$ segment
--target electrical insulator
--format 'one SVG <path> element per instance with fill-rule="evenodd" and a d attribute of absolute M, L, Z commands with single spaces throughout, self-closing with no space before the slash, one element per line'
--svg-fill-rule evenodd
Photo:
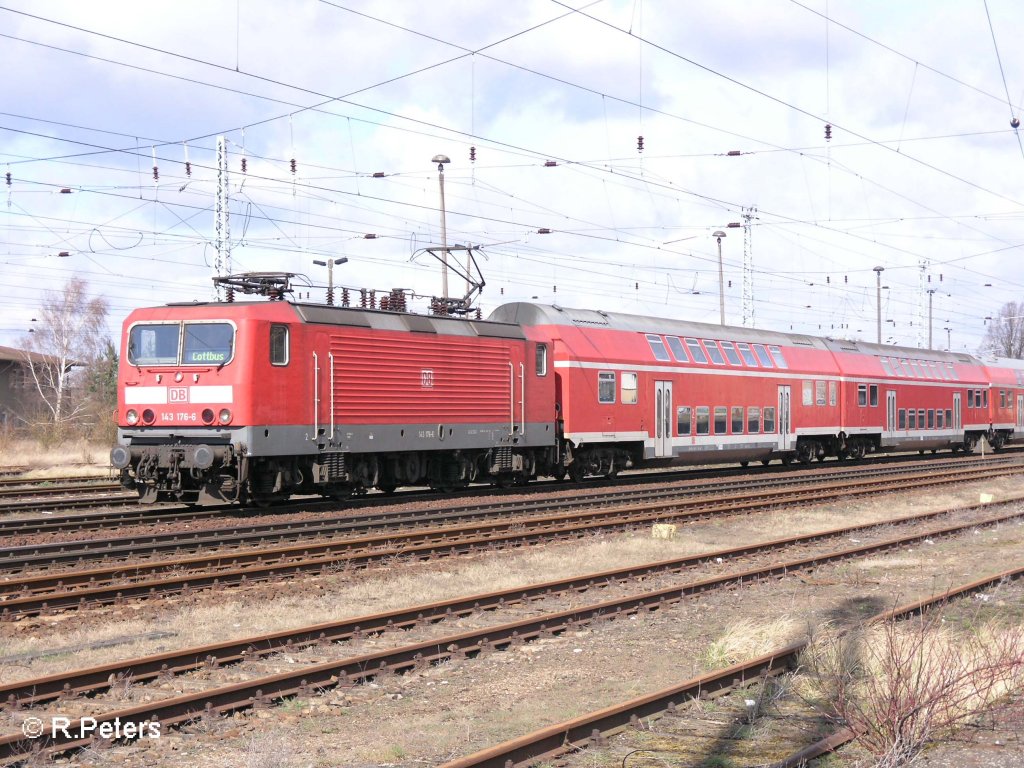
<path fill-rule="evenodd" d="M 832 128 L 831 124 L 825 124 L 825 140 L 830 141 L 832 137 Z"/>
<path fill-rule="evenodd" d="M 831 280 L 830 281 L 830 276 L 826 276 L 826 283 L 829 284 L 830 284 Z"/>
<path fill-rule="evenodd" d="M 848 284 L 848 276 L 846 275 L 844 275 L 844 284 Z"/>
<path fill-rule="evenodd" d="M 502 287 L 500 287 L 500 295 L 504 295 L 504 288 Z"/>
<path fill-rule="evenodd" d="M 6 175 L 6 182 L 7 186 L 11 186 L 12 184 L 12 176 L 11 172 L 7 172 Z"/>
<path fill-rule="evenodd" d="M 350 307 L 350 294 L 348 288 L 342 288 L 342 307 Z"/>
<path fill-rule="evenodd" d="M 554 285 L 553 288 L 553 293 L 557 293 L 557 285 Z"/>
<path fill-rule="evenodd" d="M 1011 119 L 1010 123 L 1011 127 L 1016 130 L 1020 125 L 1020 120 L 1015 116 Z"/>
<path fill-rule="evenodd" d="M 243 174 L 247 173 L 247 158 L 243 157 L 242 159 L 241 157 L 241 170 Z"/>
<path fill-rule="evenodd" d="M 482 318 L 482 313 L 480 307 L 476 308 L 475 319 L 477 320 L 481 320 Z"/>
<path fill-rule="evenodd" d="M 229 303 L 233 303 L 235 299 L 234 291 L 233 287 L 229 286 L 226 291 L 226 301 Z"/>
<path fill-rule="evenodd" d="M 185 166 L 186 175 L 187 177 L 191 177 L 192 170 L 191 167 L 191 163 L 188 161 L 186 161 Z"/>
<path fill-rule="evenodd" d="M 158 181 L 159 179 L 159 175 L 158 166 L 154 165 L 152 168 L 153 175 L 153 179 L 154 181 Z"/>
<path fill-rule="evenodd" d="M 475 146 L 471 146 L 469 152 L 469 158 L 471 162 L 475 162 L 476 156 L 476 150 Z"/>
<path fill-rule="evenodd" d="M 644 138 L 642 135 L 637 137 L 637 152 L 642 153 L 644 149 Z"/>
<path fill-rule="evenodd" d="M 296 174 L 297 165 L 296 161 L 294 158 L 290 160 L 290 170 L 292 174 Z"/>
<path fill-rule="evenodd" d="M 328 287 L 326 296 L 327 300 L 327 304 L 330 306 L 334 306 L 334 291 L 333 287 Z"/>

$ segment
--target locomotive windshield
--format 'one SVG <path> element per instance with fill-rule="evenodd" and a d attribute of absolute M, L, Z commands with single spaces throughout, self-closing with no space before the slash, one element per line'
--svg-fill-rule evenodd
<path fill-rule="evenodd" d="M 230 323 L 204 322 L 200 323 L 159 323 L 134 325 L 129 332 L 128 351 L 128 362 L 133 365 L 223 365 L 231 360 L 233 351 L 234 328 Z"/>

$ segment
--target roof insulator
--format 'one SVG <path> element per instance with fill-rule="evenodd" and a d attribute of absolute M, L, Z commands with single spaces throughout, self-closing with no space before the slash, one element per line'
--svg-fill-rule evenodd
<path fill-rule="evenodd" d="M 71 194 L 72 192 L 71 188 L 67 188 L 65 187 L 60 190 L 61 195 L 62 194 Z"/>
<path fill-rule="evenodd" d="M 372 233 L 368 233 L 364 235 L 364 239 L 377 239 L 377 234 Z"/>
<path fill-rule="evenodd" d="M 730 222 L 727 224 L 727 228 L 740 228 L 743 226 L 742 223 L 738 222 Z"/>
<path fill-rule="evenodd" d="M 558 165 L 556 161 L 552 160 L 548 160 L 544 162 L 544 167 L 555 167 Z"/>
<path fill-rule="evenodd" d="M 385 176 L 385 172 L 381 172 L 377 171 L 379 172 L 374 172 L 372 175 L 373 178 L 384 178 Z"/>
<path fill-rule="evenodd" d="M 549 228 L 541 228 L 537 230 L 538 235 L 539 234 L 551 234 L 551 229 Z"/>
<path fill-rule="evenodd" d="M 739 150 L 730 150 L 727 152 L 727 156 L 739 156 L 743 153 Z"/>

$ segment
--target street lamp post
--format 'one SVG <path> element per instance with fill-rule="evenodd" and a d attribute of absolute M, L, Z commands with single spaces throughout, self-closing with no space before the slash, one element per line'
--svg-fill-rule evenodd
<path fill-rule="evenodd" d="M 876 274 L 876 331 L 877 343 L 881 344 L 882 339 L 881 328 L 881 274 L 885 267 L 877 266 L 872 269 Z"/>
<path fill-rule="evenodd" d="M 441 225 L 442 253 L 442 293 L 445 300 L 449 299 L 448 286 L 448 271 L 447 258 L 448 254 L 446 236 L 446 220 L 444 186 L 444 165 L 450 162 L 450 158 L 442 154 L 438 154 L 433 157 L 431 162 L 437 163 L 439 178 Z"/>
<path fill-rule="evenodd" d="M 727 236 L 723 230 L 718 230 L 712 234 L 717 239 L 718 255 L 718 272 L 719 288 L 720 320 L 720 325 L 725 325 L 724 285 L 724 277 L 722 253 L 722 238 Z"/>
<path fill-rule="evenodd" d="M 314 264 L 327 267 L 328 271 L 327 305 L 333 306 L 334 300 L 333 266 L 347 263 L 347 257 L 340 257 L 342 258 L 323 260 L 313 260 Z"/>

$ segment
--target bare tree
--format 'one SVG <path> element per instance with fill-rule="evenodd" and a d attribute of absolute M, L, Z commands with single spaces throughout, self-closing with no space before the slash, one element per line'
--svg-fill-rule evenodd
<path fill-rule="evenodd" d="M 992 353 L 999 357 L 1024 359 L 1024 302 L 1008 302 L 1001 307 L 997 315 L 990 320 L 983 343 L 983 351 Z"/>
<path fill-rule="evenodd" d="M 44 293 L 37 326 L 24 342 L 25 365 L 56 439 L 63 437 L 69 424 L 79 417 L 85 406 L 85 400 L 72 398 L 72 390 L 76 379 L 74 366 L 88 366 L 101 355 L 105 338 L 106 300 L 89 296 L 87 283 L 79 278 L 71 278 L 60 291 L 49 291 Z"/>

